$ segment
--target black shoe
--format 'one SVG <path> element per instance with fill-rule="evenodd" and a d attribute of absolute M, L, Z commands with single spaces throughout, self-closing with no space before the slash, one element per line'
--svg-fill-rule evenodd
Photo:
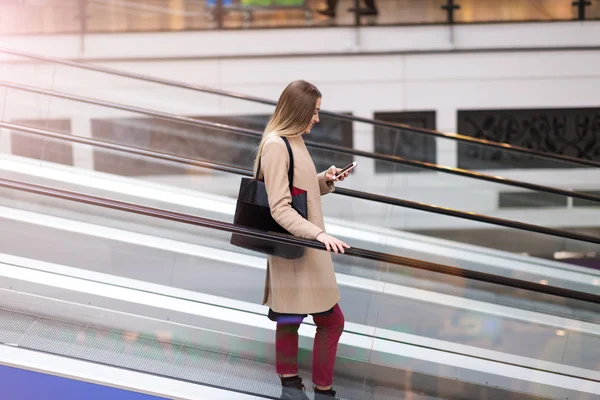
<path fill-rule="evenodd" d="M 342 400 L 338 398 L 336 396 L 336 391 L 332 389 L 330 389 L 326 391 L 322 391 L 320 390 L 315 387 L 314 389 L 315 395 L 315 400 Z"/>
<path fill-rule="evenodd" d="M 374 8 L 358 8 L 358 9 L 353 7 L 353 8 L 348 9 L 348 11 L 354 13 L 358 13 L 359 15 L 368 16 L 377 16 L 378 14 L 378 9 Z"/>
<path fill-rule="evenodd" d="M 281 378 L 282 388 L 281 400 L 310 400 L 307 396 L 305 392 L 305 387 L 302 382 L 302 380 L 298 375 L 293 377 Z"/>
<path fill-rule="evenodd" d="M 327 16 L 331 18 L 335 18 L 336 14 L 337 13 L 333 10 L 327 9 L 323 9 L 325 10 L 318 10 L 317 12 L 322 15 Z"/>

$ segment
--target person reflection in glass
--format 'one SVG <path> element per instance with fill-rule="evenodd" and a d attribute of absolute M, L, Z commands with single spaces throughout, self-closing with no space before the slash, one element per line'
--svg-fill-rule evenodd
<path fill-rule="evenodd" d="M 353 7 L 348 10 L 349 12 L 356 13 L 366 16 L 374 16 L 378 15 L 378 10 L 376 5 L 375 0 L 364 0 L 365 8 L 358 8 Z M 323 15 L 333 18 L 336 16 L 336 11 L 338 3 L 338 0 L 327 0 L 327 8 L 323 10 L 319 10 L 318 12 Z"/>

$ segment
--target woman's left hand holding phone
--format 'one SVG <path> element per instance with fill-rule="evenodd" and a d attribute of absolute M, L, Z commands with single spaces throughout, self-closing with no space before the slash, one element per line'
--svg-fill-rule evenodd
<path fill-rule="evenodd" d="M 327 182 L 328 181 L 341 181 L 345 180 L 348 176 L 350 172 L 349 171 L 339 176 L 336 176 L 342 172 L 342 169 L 338 168 L 336 168 L 333 164 L 327 171 L 325 177 Z"/>

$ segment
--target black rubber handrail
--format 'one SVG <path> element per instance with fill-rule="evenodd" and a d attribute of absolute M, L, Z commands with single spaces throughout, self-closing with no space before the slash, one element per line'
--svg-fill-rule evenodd
<path fill-rule="evenodd" d="M 458 168 L 448 167 L 430 163 L 405 159 L 401 157 L 369 152 L 336 145 L 305 141 L 307 147 L 355 156 L 363 157 L 395 164 L 407 165 L 412 167 L 434 171 L 505 185 L 570 197 L 578 198 L 594 202 L 600 202 L 600 196 L 524 182 L 462 169 Z M 186 125 L 206 127 L 231 133 L 253 137 L 258 139 L 262 137 L 263 133 L 259 131 L 191 118 L 149 109 L 102 100 L 24 85 L 0 80 L 0 86 L 40 94 L 46 95 L 109 108 L 132 112 Z"/>
<path fill-rule="evenodd" d="M 156 208 L 95 196 L 40 185 L 21 182 L 10 179 L 0 178 L 0 187 L 96 206 L 178 222 L 221 231 L 282 243 L 316 249 L 325 250 L 325 246 L 317 241 L 299 238 L 292 236 L 261 231 L 225 222 Z M 451 266 L 353 247 L 345 250 L 346 255 L 379 262 L 383 262 L 442 274 L 524 290 L 588 302 L 600 305 L 600 295 L 532 282 Z"/>
<path fill-rule="evenodd" d="M 321 114 L 335 118 L 349 121 L 365 123 L 371 125 L 393 129 L 398 129 L 430 136 L 443 138 L 460 142 L 492 148 L 510 152 L 520 153 L 556 161 L 591 167 L 600 167 L 600 162 L 562 155 L 543 152 L 509 144 L 470 137 L 458 134 L 453 134 L 409 126 L 403 124 L 359 117 L 345 114 L 322 110 Z M 144 81 L 206 93 L 269 105 L 276 105 L 276 101 L 229 91 L 211 88 L 201 85 L 185 83 L 180 81 L 120 70 L 103 66 L 61 59 L 0 47 L 0 52 L 13 55 L 87 70 Z"/>
<path fill-rule="evenodd" d="M 552 228 L 509 220 L 468 212 L 411 201 L 342 188 L 336 188 L 335 193 L 351 197 L 438 214 L 521 230 L 592 243 L 600 244 L 600 238 Z M 152 150 L 141 149 L 129 146 L 88 138 L 81 137 L 24 126 L 0 121 L 0 128 L 9 129 L 65 141 L 78 143 L 156 159 L 178 163 L 187 166 L 194 166 L 247 176 L 253 176 L 253 171 L 246 169 L 200 160 L 173 155 Z"/>

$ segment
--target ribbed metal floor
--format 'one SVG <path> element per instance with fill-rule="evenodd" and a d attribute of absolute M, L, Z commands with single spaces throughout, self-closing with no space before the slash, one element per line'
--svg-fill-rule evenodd
<path fill-rule="evenodd" d="M 280 396 L 280 384 L 272 365 L 239 357 L 172 343 L 154 338 L 142 337 L 134 333 L 129 333 L 46 318 L 40 315 L 26 314 L 0 308 L 0 343 L 106 364 L 219 387 L 277 398 Z M 375 385 L 367 381 L 337 377 L 335 386 L 339 396 L 345 400 L 440 400 L 432 397 L 414 393 L 409 394 L 400 389 Z M 301 374 L 310 385 L 310 373 L 302 370 Z"/>

